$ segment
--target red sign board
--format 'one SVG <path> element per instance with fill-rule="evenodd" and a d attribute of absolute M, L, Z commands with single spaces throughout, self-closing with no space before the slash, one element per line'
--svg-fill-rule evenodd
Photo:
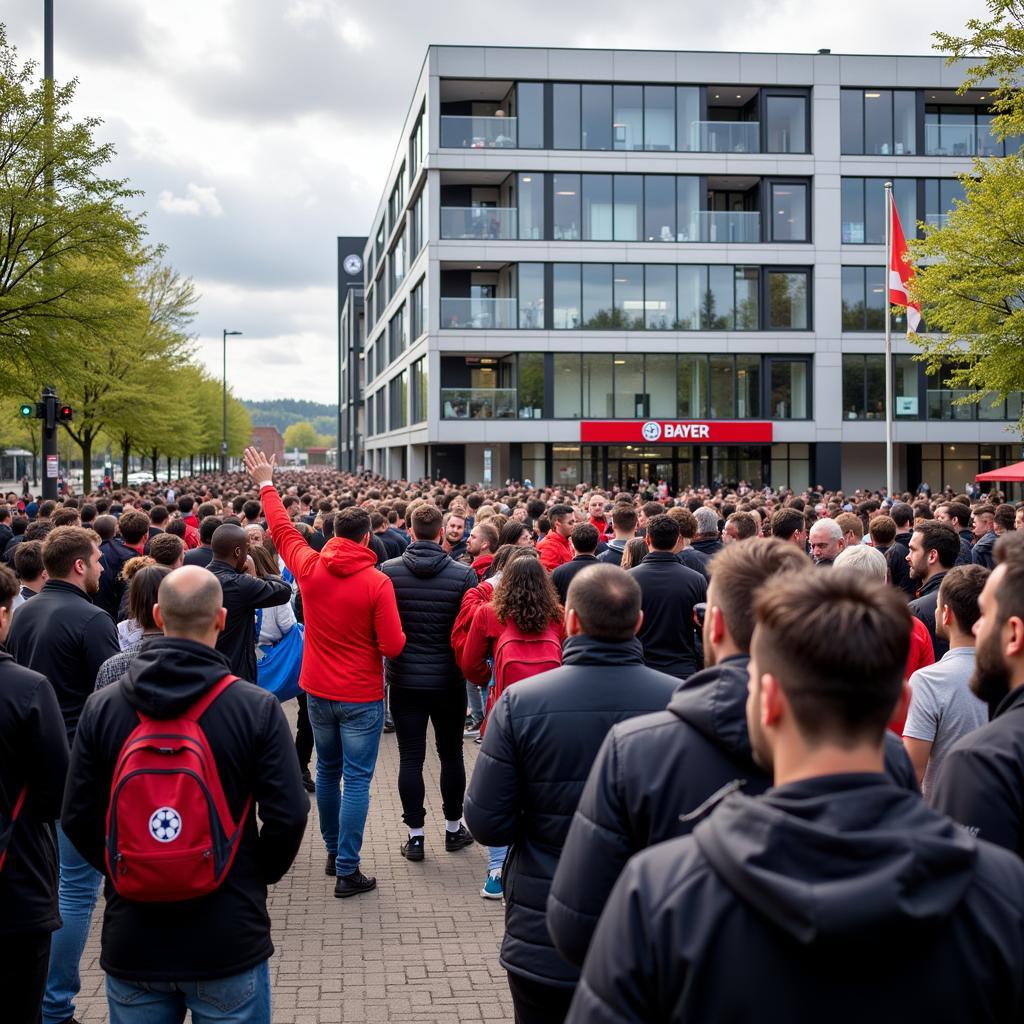
<path fill-rule="evenodd" d="M 709 421 L 671 420 L 621 421 L 582 421 L 580 425 L 580 439 L 581 443 L 686 444 L 765 444 L 773 441 L 773 424 L 769 421 Z"/>

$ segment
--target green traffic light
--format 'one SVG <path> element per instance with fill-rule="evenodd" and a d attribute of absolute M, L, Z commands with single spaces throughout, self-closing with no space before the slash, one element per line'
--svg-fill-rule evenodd
<path fill-rule="evenodd" d="M 34 412 L 34 407 L 29 404 L 22 404 L 20 407 L 20 415 L 27 418 L 33 416 Z"/>

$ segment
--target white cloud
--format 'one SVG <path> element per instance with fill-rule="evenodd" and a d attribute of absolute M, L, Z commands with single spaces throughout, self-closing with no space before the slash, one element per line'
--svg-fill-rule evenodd
<path fill-rule="evenodd" d="M 186 189 L 186 196 L 182 197 L 175 196 L 170 190 L 162 190 L 158 200 L 158 207 L 165 212 L 174 215 L 183 215 L 198 216 L 205 213 L 213 217 L 221 217 L 224 211 L 214 186 L 200 186 L 190 182 Z"/>

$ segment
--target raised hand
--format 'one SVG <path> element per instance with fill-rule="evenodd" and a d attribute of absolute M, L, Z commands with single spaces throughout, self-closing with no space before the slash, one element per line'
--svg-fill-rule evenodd
<path fill-rule="evenodd" d="M 266 454 L 253 447 L 246 447 L 243 456 L 246 467 L 255 484 L 260 487 L 272 481 L 273 470 L 276 462 L 276 456 L 272 455 L 268 461 Z"/>

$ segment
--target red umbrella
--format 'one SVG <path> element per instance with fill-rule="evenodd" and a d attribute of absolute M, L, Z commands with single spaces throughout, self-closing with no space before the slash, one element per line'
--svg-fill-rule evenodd
<path fill-rule="evenodd" d="M 975 478 L 977 481 L 1000 482 L 1024 482 L 1024 461 L 1006 467 L 978 474 Z"/>

